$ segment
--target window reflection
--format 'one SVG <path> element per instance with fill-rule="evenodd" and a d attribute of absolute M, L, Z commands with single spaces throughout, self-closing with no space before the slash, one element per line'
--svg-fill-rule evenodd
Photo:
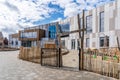
<path fill-rule="evenodd" d="M 20 36 L 21 34 L 21 38 L 37 38 L 37 32 L 21 32 Z"/>

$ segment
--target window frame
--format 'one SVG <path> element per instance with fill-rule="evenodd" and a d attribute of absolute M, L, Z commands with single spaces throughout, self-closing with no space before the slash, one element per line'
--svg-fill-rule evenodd
<path fill-rule="evenodd" d="M 99 13 L 99 21 L 100 19 L 99 24 L 99 32 L 104 32 L 104 11 L 103 11 Z M 102 17 L 102 15 L 103 15 L 103 16 Z M 103 23 L 102 24 L 102 22 L 103 22 Z M 102 31 L 102 29 L 103 29 L 103 30 Z"/>
<path fill-rule="evenodd" d="M 65 40 L 61 40 L 62 46 L 65 47 Z"/>
<path fill-rule="evenodd" d="M 92 31 L 92 15 L 88 15 L 87 17 L 86 15 L 86 34 L 92 33 L 93 29 Z M 88 29 L 89 28 L 91 29 Z"/>
<path fill-rule="evenodd" d="M 71 42 L 71 49 L 74 50 L 76 46 L 76 44 L 75 39 L 72 39 Z"/>
<path fill-rule="evenodd" d="M 90 38 L 86 38 L 86 48 L 89 48 L 90 46 Z M 88 41 L 89 41 L 89 42 L 88 43 Z"/>
<path fill-rule="evenodd" d="M 104 47 L 104 39 L 105 37 L 100 37 L 99 40 L 99 45 L 100 47 Z M 103 46 L 101 46 L 101 39 L 103 38 Z"/>

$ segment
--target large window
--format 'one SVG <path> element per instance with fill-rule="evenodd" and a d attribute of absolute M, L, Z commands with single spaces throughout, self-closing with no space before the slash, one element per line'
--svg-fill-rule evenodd
<path fill-rule="evenodd" d="M 54 39 L 56 38 L 56 26 L 55 25 L 51 25 L 51 27 L 50 25 L 48 29 L 49 33 L 49 38 Z"/>
<path fill-rule="evenodd" d="M 109 47 L 109 37 L 107 36 L 105 37 L 100 37 L 100 47 Z"/>
<path fill-rule="evenodd" d="M 21 37 L 24 38 L 37 38 L 37 32 L 21 32 Z"/>
<path fill-rule="evenodd" d="M 31 41 L 22 41 L 21 44 L 23 47 L 31 47 Z"/>
<path fill-rule="evenodd" d="M 99 30 L 100 32 L 104 32 L 104 12 L 100 12 L 100 25 Z"/>
<path fill-rule="evenodd" d="M 72 39 L 71 42 L 71 49 L 75 49 L 75 39 Z"/>
<path fill-rule="evenodd" d="M 86 47 L 89 48 L 90 46 L 90 39 L 88 38 L 86 38 Z"/>
<path fill-rule="evenodd" d="M 92 15 L 88 16 L 86 18 L 86 30 L 87 28 L 86 32 L 88 35 L 88 33 L 92 33 Z"/>
<path fill-rule="evenodd" d="M 69 32 L 70 30 L 70 23 L 68 21 L 67 23 L 59 24 L 58 29 L 59 27 L 59 33 Z M 60 36 L 63 37 L 68 37 L 70 35 L 68 34 L 66 35 Z"/>

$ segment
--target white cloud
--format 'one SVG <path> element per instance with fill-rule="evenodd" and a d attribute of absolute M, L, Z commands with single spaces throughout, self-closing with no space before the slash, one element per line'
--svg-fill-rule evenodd
<path fill-rule="evenodd" d="M 19 26 L 23 26 L 23 28 L 26 27 L 34 26 L 34 24 L 32 24 L 32 22 L 45 19 L 46 18 L 50 17 L 50 13 L 54 12 L 55 10 L 56 9 L 49 8 L 47 4 L 49 3 L 45 2 L 38 1 L 35 3 L 34 4 L 33 0 L 27 0 L 29 1 L 23 0 L 0 0 L 0 32 L 1 30 L 4 34 L 8 34 L 7 35 L 3 35 L 5 36 L 8 36 L 9 32 L 10 33 L 14 32 L 19 31 L 17 30 L 22 28 Z M 48 2 L 53 0 L 47 0 Z M 9 30 L 11 31 L 8 31 Z"/>
<path fill-rule="evenodd" d="M 57 22 L 62 20 L 62 18 L 56 18 L 58 19 L 50 22 Z"/>
<path fill-rule="evenodd" d="M 14 33 L 20 29 L 27 27 L 36 26 L 33 23 L 34 21 L 43 20 L 50 17 L 54 12 L 58 11 L 60 10 L 53 8 L 51 8 L 47 5 L 50 3 L 55 4 L 60 6 L 64 11 L 62 11 L 64 15 L 64 17 L 70 17 L 76 15 L 76 14 L 81 12 L 81 10 L 85 8 L 88 9 L 92 9 L 94 6 L 94 4 L 98 5 L 99 4 L 106 3 L 104 2 L 108 2 L 111 0 L 86 0 L 86 3 L 85 0 L 75 0 L 77 2 L 74 2 L 74 0 L 4 0 L 0 0 L 0 31 L 4 31 L 3 32 L 5 35 L 6 36 L 10 33 L 11 33 L 15 32 Z M 58 20 L 54 20 L 54 21 L 58 21 L 63 19 L 61 18 L 56 19 Z M 89 7 L 88 5 L 87 3 L 89 3 Z"/>
<path fill-rule="evenodd" d="M 69 3 L 71 4 L 67 4 L 65 7 L 64 16 L 66 17 L 70 17 L 75 15 L 79 13 L 80 12 L 79 7 L 76 3 Z"/>

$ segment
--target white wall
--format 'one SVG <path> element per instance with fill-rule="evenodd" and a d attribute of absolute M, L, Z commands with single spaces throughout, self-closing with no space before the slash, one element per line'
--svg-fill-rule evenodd
<path fill-rule="evenodd" d="M 9 46 L 12 48 L 20 48 L 21 44 L 21 41 L 18 40 L 18 38 L 10 38 L 9 41 Z M 16 45 L 16 41 L 18 41 L 18 45 Z M 13 45 L 12 43 L 13 40 Z"/>
<path fill-rule="evenodd" d="M 116 30 L 120 31 L 120 0 L 116 0 L 116 1 L 112 3 L 114 4 L 109 3 L 111 4 L 106 4 L 100 8 L 101 7 L 96 8 L 92 10 L 92 23 L 93 33 L 89 34 L 85 34 L 84 45 L 85 49 L 86 47 L 86 38 L 89 38 L 90 40 L 90 48 L 93 48 L 93 41 L 95 44 L 95 48 L 99 49 L 100 47 L 100 37 L 105 37 L 106 35 L 109 36 L 109 47 L 117 47 L 117 42 L 116 37 L 119 36 L 115 33 L 117 32 L 115 31 Z M 71 40 L 74 39 L 76 40 L 76 50 L 77 48 L 77 40 L 79 37 L 78 33 L 73 33 L 72 35 L 71 33 L 68 39 L 65 39 L 66 43 L 66 46 L 69 48 L 67 49 L 71 49 Z M 78 21 L 77 16 L 73 16 L 75 17 L 70 18 L 70 31 L 77 30 L 78 28 L 78 23 L 77 23 Z M 104 11 L 104 32 L 99 32 L 99 24 L 100 20 L 99 22 L 100 16 L 99 18 L 100 14 L 101 11 Z M 114 30 L 110 30 L 110 19 L 113 19 L 111 18 L 115 18 L 115 26 L 114 26 L 115 28 L 116 29 Z M 86 13 L 85 11 L 85 16 L 90 15 L 91 15 L 91 12 L 87 11 Z M 115 15 L 113 11 L 115 11 L 115 9 L 117 13 L 116 17 L 114 17 Z M 98 16 L 98 20 L 96 22 L 96 20 Z M 80 17 L 82 17 L 81 15 L 80 13 Z M 95 37 L 92 36 L 95 35 Z"/>

